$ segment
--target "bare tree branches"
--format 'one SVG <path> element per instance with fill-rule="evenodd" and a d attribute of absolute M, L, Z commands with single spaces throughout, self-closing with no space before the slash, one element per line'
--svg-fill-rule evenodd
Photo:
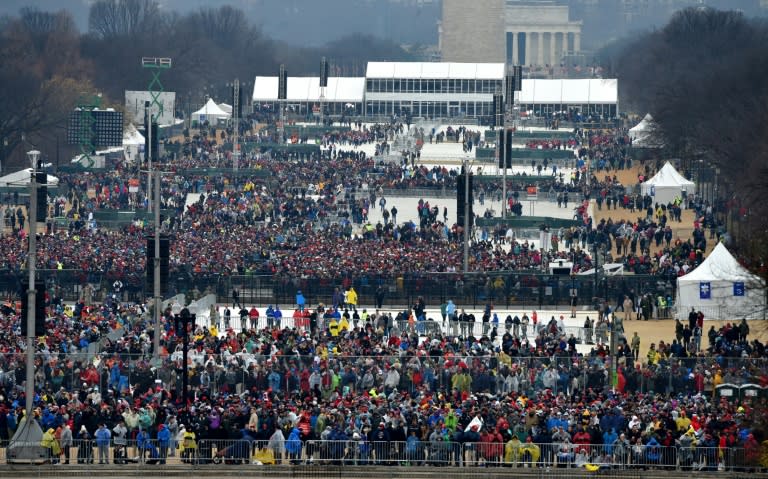
<path fill-rule="evenodd" d="M 156 0 L 97 0 L 91 7 L 89 14 L 89 31 L 100 38 L 107 39 L 119 37 L 135 37 L 144 33 L 154 31 L 162 22 L 162 15 L 160 11 L 159 4 Z"/>
<path fill-rule="evenodd" d="M 736 228 L 739 234 L 735 246 L 750 258 L 753 266 L 763 264 L 768 258 L 768 202 L 764 201 L 768 193 L 768 149 L 765 145 L 768 122 L 768 62 L 764 46 L 768 41 L 768 24 L 763 20 L 749 20 L 738 12 L 691 8 L 677 12 L 664 28 L 644 34 L 619 49 L 606 50 L 606 63 L 618 77 L 628 103 L 640 113 L 650 112 L 654 118 L 657 134 L 673 155 L 682 157 L 685 162 L 700 158 L 706 166 L 719 171 L 720 193 L 730 205 L 728 214 L 749 223 L 749 227 Z"/>

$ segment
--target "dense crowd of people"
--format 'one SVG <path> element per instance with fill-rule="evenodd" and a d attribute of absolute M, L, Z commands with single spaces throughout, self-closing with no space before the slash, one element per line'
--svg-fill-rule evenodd
<path fill-rule="evenodd" d="M 624 338 L 618 343 L 616 379 L 611 380 L 611 356 L 606 335 L 609 327 L 621 328 L 619 316 L 603 311 L 577 342 L 560 319 L 532 311 L 512 312 L 502 319 L 489 303 L 479 318 L 450 301 L 440 306 L 446 318 L 427 318 L 423 301 L 404 311 L 366 310 L 350 291 L 310 310 L 302 302 L 290 318 L 275 319 L 275 308 L 260 311 L 269 321 L 252 321 L 255 308 L 241 307 L 239 322 L 228 311 L 189 330 L 188 394 L 183 396 L 182 331 L 175 330 L 171 306 L 164 312 L 159 367 L 151 362 L 154 331 L 149 310 L 140 305 L 111 301 L 90 307 L 79 301 L 73 308 L 54 299 L 45 337 L 37 343 L 35 414 L 47 435 L 43 440 L 57 462 L 119 462 L 130 456 L 163 463 L 177 450 L 185 461 L 250 460 L 257 453 L 277 461 L 357 464 L 464 465 L 514 464 L 611 467 L 758 468 L 765 446 L 762 425 L 756 411 L 764 407 L 764 398 L 747 396 L 729 397 L 717 393 L 718 385 L 768 384 L 764 345 L 736 324 L 711 331 L 706 348 L 678 347 L 677 339 L 651 346 L 645 358 L 636 358 L 639 340 Z M 24 420 L 24 344 L 15 334 L 4 337 L 0 368 L 0 440 L 8 440 Z M 5 327 L 14 328 L 19 319 L 13 311 L 2 310 Z M 591 350 L 579 354 L 579 342 Z"/>
<path fill-rule="evenodd" d="M 448 221 L 447 214 L 426 215 L 426 222 L 397 222 L 397 211 L 387 208 L 386 220 L 374 225 L 368 221 L 368 212 L 376 207 L 386 189 L 425 187 L 454 188 L 458 170 L 435 166 L 383 163 L 357 149 L 345 150 L 354 135 L 363 135 L 368 142 L 389 141 L 404 128 L 400 122 L 387 125 L 355 125 L 355 131 L 326 133 L 314 139 L 325 145 L 320 154 L 297 157 L 277 152 L 252 154 L 241 165 L 268 174 L 203 176 L 198 173 L 164 178 L 162 185 L 162 205 L 173 213 L 163 222 L 163 229 L 175 236 L 171 248 L 172 272 L 234 274 L 256 273 L 335 278 L 354 272 L 390 273 L 416 271 L 454 272 L 460 269 L 463 259 L 458 248 L 463 228 Z M 553 259 L 569 258 L 577 269 L 590 269 L 593 243 L 610 252 L 616 244 L 616 257 L 622 257 L 628 270 L 671 277 L 694 266 L 701 256 L 690 256 L 690 251 L 703 250 L 707 241 L 696 231 L 692 242 L 670 237 L 671 211 L 680 205 L 661 205 L 655 210 L 642 199 L 648 210 L 645 220 L 634 224 L 608 222 L 593 225 L 587 215 L 581 227 L 554 232 L 552 253 L 544 253 L 526 243 L 509 236 L 509 230 L 480 231 L 470 253 L 473 269 L 535 270 Z M 140 220 L 117 231 L 100 228 L 92 219 L 94 211 L 140 205 L 147 200 L 127 188 L 130 180 L 143 177 L 122 164 L 113 171 L 91 174 L 61 174 L 63 189 L 54 202 L 70 220 L 67 231 L 40 237 L 37 264 L 44 268 L 78 270 L 83 278 L 103 274 L 109 282 L 120 278 L 130 290 L 140 287 L 145 264 L 143 238 L 152 228 Z M 587 181 L 583 160 L 577 161 L 575 173 L 567 182 L 554 175 L 550 189 L 572 194 L 574 202 L 581 197 L 602 199 L 617 196 L 619 187 L 612 179 Z M 581 158 L 617 153 L 624 142 L 622 132 L 576 130 L 573 137 Z M 184 154 L 169 160 L 168 168 L 183 171 L 193 157 L 195 166 L 215 166 L 214 157 L 221 156 L 214 137 L 196 136 L 186 145 Z M 24 232 L 15 221 L 15 234 L 5 234 L 0 269 L 19 272 L 25 261 Z M 493 182 L 478 185 L 477 198 L 500 194 L 501 187 Z M 525 176 L 510 177 L 510 196 L 526 188 Z M 649 245 L 662 236 L 668 251 L 651 256 Z M 445 131 L 450 138 L 478 134 L 460 129 Z M 189 192 L 201 194 L 198 201 L 185 204 Z M 220 247 L 237 243 L 237 251 Z M 269 135 L 265 129 L 252 135 Z"/>
<path fill-rule="evenodd" d="M 423 301 L 402 312 L 363 307 L 348 284 L 327 303 L 310 307 L 297 297 L 297 310 L 278 315 L 279 308 L 212 311 L 209 322 L 191 328 L 188 365 L 182 364 L 182 335 L 167 308 L 159 331 L 152 325 L 152 309 L 107 296 L 103 305 L 85 297 L 70 307 L 51 291 L 46 335 L 37 342 L 35 411 L 53 462 L 125 462 L 134 453 L 146 460 L 164 462 L 177 451 L 184 461 L 251 460 L 258 450 L 264 460 L 347 464 L 484 465 L 514 464 L 607 467 L 652 466 L 709 469 L 758 468 L 768 447 L 760 415 L 766 400 L 742 394 L 729 398 L 718 394 L 718 385 L 768 384 L 764 345 L 737 324 L 704 332 L 697 322 L 668 342 L 651 345 L 645 358 L 638 355 L 640 338 L 621 338 L 613 360 L 607 339 L 612 328 L 620 335 L 626 314 L 646 314 L 647 300 L 640 290 L 616 301 L 609 297 L 576 336 L 557 318 L 533 311 L 500 313 L 489 303 L 478 317 L 449 300 L 441 306 L 441 318 L 427 318 Z M 172 272 L 235 274 L 262 273 L 331 280 L 373 271 L 380 275 L 461 271 L 460 229 L 427 203 L 419 204 L 420 222 L 397 221 L 397 211 L 380 204 L 385 188 L 454 187 L 458 171 L 443 167 L 378 161 L 404 126 L 395 122 L 297 140 L 322 145 L 318 154 L 294 155 L 271 150 L 243 158 L 244 175 L 182 175 L 182 169 L 232 164 L 213 138 L 197 137 L 167 167 L 180 173 L 162 180 L 162 204 L 172 211 L 161 227 L 174 236 L 170 261 Z M 669 237 L 670 223 L 678 221 L 680 204 L 656 205 L 632 194 L 611 177 L 588 177 L 585 161 L 605 161 L 605 168 L 628 167 L 625 132 L 576 131 L 567 146 L 577 149 L 574 174 L 566 181 L 553 175 L 551 188 L 573 193 L 573 201 L 596 198 L 601 206 L 637 209 L 638 222 L 585 220 L 581 226 L 550 231 L 546 249 L 501 228 L 481 234 L 469 249 L 472 268 L 479 271 L 539 271 L 555 260 L 569 260 L 575 272 L 591 269 L 595 249 L 603 262 L 623 262 L 625 269 L 671 281 L 701 263 L 708 239 L 704 231 L 713 219 L 711 207 L 694 196 L 685 205 L 698 213 L 692 239 Z M 139 172 L 123 165 L 113 171 L 89 175 L 60 175 L 65 189 L 53 203 L 71 220 L 65 231 L 52 230 L 39 238 L 37 263 L 40 268 L 78 270 L 83 284 L 95 273 L 126 287 L 142 288 L 145 268 L 145 236 L 151 229 L 142 220 L 112 231 L 92 222 L 94 211 L 144 205 L 145 199 L 127 187 Z M 24 420 L 24 342 L 10 334 L 0 338 L 0 440 L 8 440 Z M 25 265 L 25 230 L 16 226 L 0 243 L 0 268 L 20 272 Z M 487 277 L 486 296 L 530 287 Z M 2 307 L 0 320 L 9 332 L 19 327 L 19 316 L 12 307 Z M 368 211 L 381 206 L 392 219 L 375 225 L 367 220 Z M 254 142 L 272 143 L 272 132 L 252 133 Z M 368 157 L 357 146 L 376 142 L 376 154 Z M 461 141 L 464 131 L 452 130 L 441 137 Z M 153 352 L 154 335 L 160 334 L 161 349 Z M 199 199 L 185 205 L 188 193 L 199 193 Z M 473 144 L 479 143 L 478 132 L 466 132 Z M 484 190 L 496 194 L 493 183 Z"/>

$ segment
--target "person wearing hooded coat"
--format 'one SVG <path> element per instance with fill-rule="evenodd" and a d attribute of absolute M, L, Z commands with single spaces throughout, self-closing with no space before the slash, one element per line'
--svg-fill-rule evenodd
<path fill-rule="evenodd" d="M 281 464 L 286 449 L 285 438 L 282 429 L 278 427 L 270 437 L 269 439 L 268 446 L 273 452 L 275 459 L 275 464 Z"/>
<path fill-rule="evenodd" d="M 71 430 L 65 422 L 62 426 L 59 440 L 64 462 L 64 464 L 70 464 L 70 451 L 73 444 L 73 435 Z"/>
<path fill-rule="evenodd" d="M 160 424 L 158 427 L 157 437 L 160 455 L 160 464 L 165 464 L 171 439 L 171 435 L 170 431 L 165 424 Z"/>
<path fill-rule="evenodd" d="M 289 435 L 288 439 L 285 444 L 285 448 L 288 454 L 289 459 L 291 464 L 294 465 L 299 464 L 300 461 L 302 445 L 300 435 L 300 431 L 298 427 L 294 427 Z"/>
<path fill-rule="evenodd" d="M 92 438 L 85 425 L 82 425 L 77 435 L 78 443 L 77 464 L 93 464 L 93 451 L 91 441 Z"/>
<path fill-rule="evenodd" d="M 55 437 L 55 432 L 53 428 L 50 428 L 43 433 L 40 445 L 48 451 L 50 462 L 53 464 L 57 464 L 59 461 L 59 457 L 61 453 L 61 449 L 59 443 Z"/>

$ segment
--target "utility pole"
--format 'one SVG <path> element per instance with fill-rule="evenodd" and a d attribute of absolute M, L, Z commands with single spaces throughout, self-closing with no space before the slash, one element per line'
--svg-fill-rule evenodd
<path fill-rule="evenodd" d="M 240 154 L 239 147 L 239 120 L 240 98 L 240 84 L 239 79 L 236 78 L 234 82 L 233 89 L 232 123 L 233 125 L 233 168 L 236 172 L 239 168 L 239 158 Z"/>
<path fill-rule="evenodd" d="M 284 102 L 287 98 L 287 71 L 284 64 L 281 64 L 279 69 L 278 82 L 278 93 L 277 102 L 279 110 L 279 119 L 276 131 L 278 138 L 277 144 L 282 144 L 284 135 L 284 123 L 285 119 L 284 114 Z"/>
<path fill-rule="evenodd" d="M 150 69 L 153 77 L 147 88 L 152 99 L 151 103 L 145 106 L 145 113 L 148 117 L 148 127 L 146 132 L 149 136 L 148 149 L 146 153 L 148 170 L 147 172 L 148 182 L 147 186 L 148 204 L 147 212 L 152 211 L 152 178 L 155 177 L 154 193 L 154 214 L 155 224 L 154 247 L 155 251 L 153 276 L 154 280 L 154 322 L 153 355 L 155 361 L 159 366 L 160 354 L 161 317 L 162 295 L 161 291 L 160 242 L 160 200 L 161 190 L 160 171 L 152 172 L 152 124 L 163 115 L 164 107 L 160 97 L 164 90 L 163 86 L 160 80 L 160 73 L 164 70 L 170 69 L 172 65 L 172 58 L 150 57 L 142 57 L 141 63 L 143 68 Z M 152 114 L 152 107 L 157 106 L 157 117 Z"/>
<path fill-rule="evenodd" d="M 468 274 L 469 250 L 469 242 L 470 208 L 469 204 L 471 195 L 469 177 L 470 174 L 469 169 L 469 160 L 466 156 L 463 161 L 462 169 L 464 170 L 464 183 L 465 181 L 464 189 L 465 193 L 464 198 L 465 205 L 464 203 L 463 248 L 463 272 Z"/>
<path fill-rule="evenodd" d="M 151 105 L 149 102 L 145 102 L 145 133 L 148 139 L 145 155 L 147 164 L 147 212 L 152 211 L 152 179 L 153 181 L 152 172 L 152 142 L 153 118 L 151 112 Z"/>
<path fill-rule="evenodd" d="M 37 211 L 37 190 L 36 173 L 40 152 L 36 149 L 27 153 L 31 163 L 30 182 L 30 207 L 28 213 L 28 223 L 29 227 L 27 268 L 28 273 L 27 308 L 26 367 L 25 409 L 28 421 L 32 419 L 34 392 L 34 382 L 35 368 L 34 364 L 35 336 L 36 292 L 35 284 L 36 270 L 36 247 Z"/>
<path fill-rule="evenodd" d="M 160 221 L 160 209 L 161 181 L 160 170 L 155 170 L 155 202 L 154 221 L 155 225 L 154 246 L 154 269 L 153 273 L 154 281 L 154 319 L 155 329 L 153 339 L 153 357 L 157 363 L 160 361 L 160 338 L 162 329 L 161 324 L 162 291 L 161 287 L 160 232 L 161 228 Z"/>
<path fill-rule="evenodd" d="M 20 320 L 27 324 L 26 345 L 25 406 L 25 419 L 14 434 L 7 448 L 6 459 L 8 463 L 34 463 L 41 464 L 49 459 L 49 451 L 41 446 L 43 432 L 33 414 L 35 387 L 34 381 L 35 373 L 35 341 L 37 332 L 35 327 L 36 311 L 36 289 L 35 282 L 36 272 L 37 186 L 36 171 L 41 153 L 37 150 L 32 150 L 27 153 L 31 166 L 29 182 L 30 207 L 28 213 L 29 226 L 27 263 L 28 275 L 27 304 L 27 317 Z"/>

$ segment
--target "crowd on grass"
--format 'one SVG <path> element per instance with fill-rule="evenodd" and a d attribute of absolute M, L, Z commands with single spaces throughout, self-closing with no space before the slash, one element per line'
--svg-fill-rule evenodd
<path fill-rule="evenodd" d="M 258 449 L 261 458 L 293 463 L 452 465 L 506 465 L 618 467 L 677 467 L 707 470 L 762 467 L 767 445 L 761 415 L 766 401 L 759 388 L 768 384 L 765 345 L 749 336 L 748 328 L 736 324 L 713 328 L 701 349 L 677 339 L 652 345 L 644 357 L 637 355 L 640 339 L 622 337 L 618 343 L 615 380 L 611 380 L 611 358 L 606 331 L 612 327 L 622 330 L 619 314 L 603 311 L 578 342 L 558 318 L 533 311 L 512 312 L 502 319 L 489 303 L 479 318 L 451 302 L 442 305 L 446 318 L 425 318 L 425 304 L 420 300 L 408 311 L 386 311 L 363 308 L 351 291 L 311 309 L 300 302 L 295 312 L 277 315 L 276 308 L 229 310 L 189 329 L 188 395 L 183 397 L 182 331 L 176 330 L 170 306 L 162 315 L 160 363 L 153 362 L 151 312 L 142 305 L 112 301 L 86 306 L 83 300 L 72 307 L 50 297 L 46 335 L 37 340 L 34 407 L 54 462 L 118 462 L 131 458 L 163 463 L 176 452 L 186 461 L 251 460 Z M 0 367 L 0 440 L 8 440 L 24 420 L 24 343 L 16 334 L 3 337 Z M 757 396 L 718 394 L 718 385 L 757 386 Z M 3 307 L 3 327 L 18 328 L 18 314 Z M 267 327 L 252 318 L 267 315 Z"/>
<path fill-rule="evenodd" d="M 187 460 L 210 462 L 218 451 L 204 445 L 211 440 L 263 441 L 274 458 L 290 461 L 463 465 L 469 456 L 489 465 L 514 463 L 612 466 L 759 467 L 764 447 L 760 397 L 725 398 L 716 393 L 720 383 L 768 385 L 764 344 L 740 334 L 741 326 L 730 325 L 698 339 L 710 345 L 693 348 L 678 337 L 652 347 L 646 358 L 638 358 L 634 337 L 618 343 L 616 376 L 612 376 L 607 330 L 620 324 L 606 307 L 585 327 L 590 333 L 572 337 L 557 318 L 541 318 L 534 312 L 501 317 L 489 307 L 479 318 L 446 303 L 446 318 L 425 318 L 423 304 L 402 312 L 363 309 L 347 299 L 299 310 L 278 322 L 273 308 L 268 328 L 251 323 L 252 307 L 190 330 L 189 392 L 184 398 L 181 340 L 167 309 L 160 332 L 153 328 L 150 310 L 141 304 L 125 304 L 110 296 L 103 305 L 84 298 L 73 307 L 66 306 L 50 292 L 48 329 L 37 345 L 35 413 L 46 432 L 44 443 L 56 461 L 95 461 L 92 453 L 70 457 L 73 441 L 94 439 L 100 462 L 114 461 L 107 447 L 131 445 L 140 455 L 162 463 L 177 450 Z M 400 125 L 323 135 L 320 155 L 265 152 L 247 157 L 241 167 L 264 172 L 210 177 L 180 174 L 163 178 L 161 202 L 172 211 L 161 227 L 174 236 L 170 259 L 172 272 L 235 274 L 265 273 L 297 278 L 336 278 L 364 273 L 457 272 L 462 268 L 461 227 L 427 204 L 418 204 L 420 222 L 398 221 L 396 209 L 379 205 L 384 187 L 453 186 L 458 171 L 440 167 L 383 163 L 356 150 L 361 142 L 377 142 L 382 153 Z M 658 206 L 631 194 L 614 178 L 589 178 L 578 164 L 571 181 L 552 180 L 576 192 L 574 199 L 602 198 L 606 206 L 637 209 L 637 222 L 584 220 L 582 226 L 552 231 L 547 251 L 504 230 L 484 232 L 469 248 L 472 270 L 537 271 L 559 258 L 572 261 L 576 272 L 592 268 L 594 249 L 599 249 L 602 262 L 620 261 L 629 270 L 671 280 L 701 263 L 707 242 L 718 234 L 711 206 L 694 197 L 685 202 L 697 215 L 691 239 L 668 236 L 682 202 Z M 126 188 L 139 172 L 123 165 L 108 173 L 61 175 L 64 190 L 54 202 L 70 220 L 63 230 L 53 228 L 38 239 L 38 268 L 80 270 L 84 284 L 92 274 L 123 281 L 126 287 L 142 288 L 145 267 L 145 234 L 151 230 L 141 219 L 114 231 L 100 226 L 91 217 L 98 210 L 142 205 L 143 199 Z M 1 338 L 0 440 L 10 438 L 23 420 L 24 345 L 15 334 Z M 615 132 L 577 132 L 580 161 L 599 159 L 612 168 L 628 166 L 624 138 Z M 229 163 L 212 138 L 197 137 L 167 166 L 172 170 Z M 25 230 L 16 227 L 0 241 L 0 268 L 21 273 L 25 263 Z M 392 220 L 374 225 L 367 220 L 368 210 L 385 207 Z M 4 306 L 1 317 L 8 331 L 19 327 L 18 314 Z M 154 334 L 161 334 L 160 363 L 152 362 Z M 190 192 L 200 193 L 199 200 L 184 204 Z M 243 456 L 242 447 L 226 454 Z M 270 143 L 267 131 L 257 140 Z"/>
<path fill-rule="evenodd" d="M 279 152 L 253 154 L 243 160 L 243 167 L 254 173 L 207 176 L 194 173 L 163 177 L 161 206 L 171 212 L 162 224 L 163 230 L 173 235 L 170 265 L 173 274 L 274 274 L 296 277 L 338 278 L 345 275 L 372 272 L 392 275 L 413 272 L 454 272 L 462 270 L 462 226 L 436 205 L 417 205 L 419 222 L 401 221 L 394 206 L 384 207 L 384 220 L 374 224 L 368 218 L 369 211 L 380 206 L 385 189 L 433 186 L 453 188 L 458 171 L 441 166 L 387 164 L 349 146 L 354 130 L 372 142 L 389 141 L 404 125 L 396 123 L 323 134 L 316 139 L 325 145 L 320 154 L 295 157 Z M 626 270 L 672 279 L 698 265 L 708 242 L 704 230 L 715 224 L 711 206 L 695 198 L 667 205 L 652 204 L 651 198 L 629 195 L 613 176 L 586 178 L 585 161 L 601 156 L 616 164 L 626 157 L 624 132 L 576 130 L 573 137 L 579 148 L 575 171 L 569 179 L 552 176 L 551 191 L 566 191 L 573 200 L 596 198 L 599 206 L 637 209 L 637 222 L 593 222 L 584 210 L 580 214 L 582 226 L 554 230 L 547 245 L 515 238 L 512 230 L 491 227 L 474 231 L 476 239 L 469 250 L 472 270 L 538 270 L 557 259 L 569 259 L 577 272 L 593 267 L 594 244 L 607 262 L 623 262 Z M 38 264 L 40 268 L 77 270 L 82 279 L 99 276 L 123 281 L 128 289 L 141 288 L 145 266 L 145 235 L 154 229 L 142 219 L 119 229 L 102 228 L 93 218 L 95 212 L 145 203 L 138 194 L 128 191 L 129 180 L 143 176 L 122 163 L 114 171 L 93 173 L 63 173 L 55 208 L 67 217 L 68 225 L 53 227 L 38 240 Z M 167 169 L 183 171 L 192 159 L 194 166 L 215 166 L 220 152 L 214 139 L 199 135 L 186 144 L 184 153 L 168 160 Z M 20 272 L 26 262 L 24 231 L 13 213 L 13 226 L 0 245 L 0 269 Z M 698 217 L 692 238 L 676 238 L 670 230 L 682 206 L 695 207 Z M 477 199 L 482 207 L 484 195 L 501 195 L 499 185 L 478 183 Z M 527 186 L 524 177 L 511 177 L 510 198 Z M 189 193 L 199 193 L 199 199 L 186 204 Z"/>

